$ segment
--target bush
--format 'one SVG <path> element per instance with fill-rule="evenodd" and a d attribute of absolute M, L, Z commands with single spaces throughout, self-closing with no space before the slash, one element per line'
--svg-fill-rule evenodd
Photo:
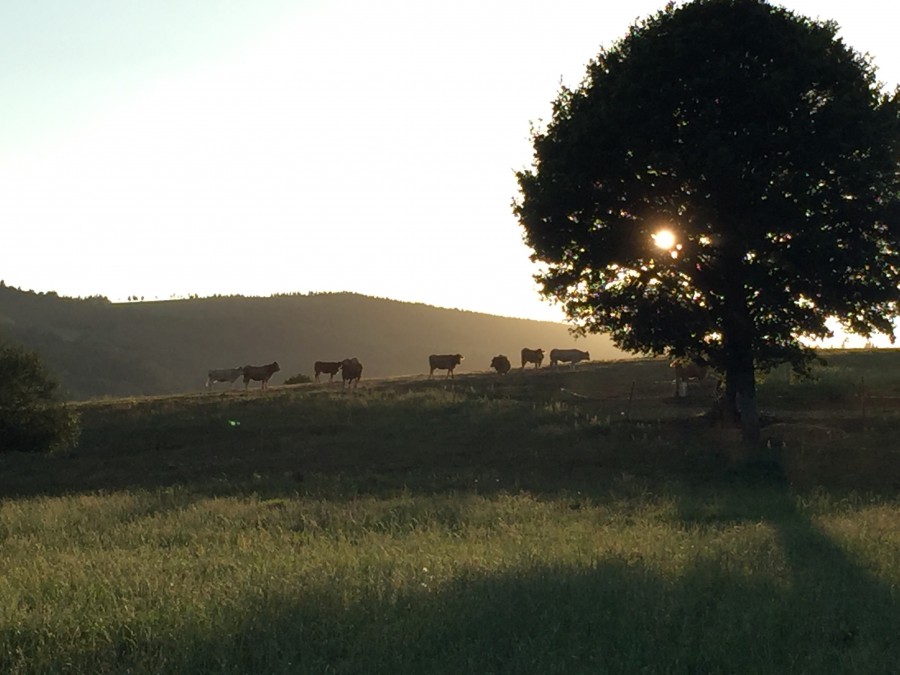
<path fill-rule="evenodd" d="M 285 384 L 291 385 L 296 384 L 301 384 L 308 383 L 312 382 L 312 378 L 301 373 L 293 376 L 285 380 Z"/>
<path fill-rule="evenodd" d="M 0 343 L 0 451 L 53 451 L 76 443 L 80 429 L 78 416 L 59 399 L 59 383 L 46 367 L 38 354 L 12 345 Z"/>

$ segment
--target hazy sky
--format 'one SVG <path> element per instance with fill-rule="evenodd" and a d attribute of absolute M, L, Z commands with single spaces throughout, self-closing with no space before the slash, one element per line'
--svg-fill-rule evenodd
<path fill-rule="evenodd" d="M 79 296 L 167 298 L 192 294 L 269 295 L 275 293 L 341 290 L 504 315 L 557 320 L 562 314 L 537 296 L 529 254 L 509 205 L 516 194 L 514 171 L 530 164 L 529 123 L 547 118 L 560 83 L 577 86 L 590 59 L 625 33 L 632 22 L 663 7 L 659 1 L 503 0 L 384 0 L 0 0 L 0 280 L 21 288 Z M 896 39 L 897 11 L 879 0 L 796 0 L 783 5 L 804 15 L 837 20 L 846 43 L 873 56 L 882 81 L 893 87 L 900 81 L 900 41 Z"/>

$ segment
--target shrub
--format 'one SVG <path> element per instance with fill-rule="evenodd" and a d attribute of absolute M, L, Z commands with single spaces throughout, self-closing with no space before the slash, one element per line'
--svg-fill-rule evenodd
<path fill-rule="evenodd" d="M 0 451 L 53 451 L 76 443 L 80 429 L 78 416 L 59 399 L 59 384 L 55 377 L 46 367 L 38 354 L 9 344 L 0 343 Z"/>
<path fill-rule="evenodd" d="M 312 382 L 312 378 L 306 375 L 299 373 L 285 380 L 285 384 L 291 385 L 296 384 L 301 384 L 308 383 Z"/>

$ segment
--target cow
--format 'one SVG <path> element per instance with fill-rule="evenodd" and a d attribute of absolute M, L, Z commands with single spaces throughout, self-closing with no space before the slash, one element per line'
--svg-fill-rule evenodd
<path fill-rule="evenodd" d="M 489 367 L 494 368 L 499 375 L 504 375 L 511 369 L 511 364 L 507 356 L 503 355 L 494 356 Z"/>
<path fill-rule="evenodd" d="M 328 362 L 316 361 L 314 364 L 315 382 L 319 382 L 320 373 L 326 373 L 330 375 L 330 383 L 341 368 L 343 362 Z"/>
<path fill-rule="evenodd" d="M 688 380 L 694 379 L 701 383 L 706 378 L 709 369 L 708 365 L 688 358 L 676 358 L 669 363 L 670 367 L 675 369 L 675 397 L 686 397 Z"/>
<path fill-rule="evenodd" d="M 535 349 L 523 348 L 521 351 L 521 366 L 523 369 L 529 363 L 535 364 L 536 368 L 540 368 L 544 358 L 544 349 Z"/>
<path fill-rule="evenodd" d="M 340 363 L 343 383 L 342 387 L 347 385 L 348 383 L 353 386 L 358 386 L 361 376 L 363 367 L 356 357 L 353 358 L 345 359 Z"/>
<path fill-rule="evenodd" d="M 206 382 L 206 388 L 209 390 L 214 383 L 219 382 L 229 382 L 233 386 L 234 382 L 243 374 L 243 368 L 239 367 L 234 368 L 218 369 L 213 369 L 208 371 L 208 378 Z"/>
<path fill-rule="evenodd" d="M 460 364 L 464 357 L 460 354 L 448 355 L 435 355 L 431 354 L 429 358 L 430 371 L 429 378 L 432 378 L 435 370 L 448 370 L 447 377 L 454 377 L 454 368 Z"/>
<path fill-rule="evenodd" d="M 261 389 L 264 390 L 268 388 L 268 382 L 272 375 L 280 370 L 280 365 L 276 362 L 261 366 L 245 365 L 242 370 L 245 390 L 249 387 L 250 380 L 261 382 Z"/>
<path fill-rule="evenodd" d="M 550 353 L 550 363 L 551 367 L 557 367 L 559 362 L 569 362 L 573 368 L 576 363 L 582 361 L 586 361 L 590 360 L 589 352 L 576 349 L 552 349 Z"/>

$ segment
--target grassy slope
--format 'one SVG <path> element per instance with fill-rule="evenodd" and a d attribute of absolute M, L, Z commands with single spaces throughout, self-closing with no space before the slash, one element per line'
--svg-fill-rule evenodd
<path fill-rule="evenodd" d="M 563 370 L 427 381 L 420 377 L 370 381 L 353 393 L 332 385 L 281 387 L 269 391 L 80 403 L 85 429 L 79 449 L 57 457 L 0 456 L 0 566 L 0 670 L 7 672 L 321 672 L 372 673 L 732 672 L 889 673 L 900 663 L 895 624 L 900 606 L 900 511 L 896 429 L 897 353 L 835 354 L 816 382 L 791 385 L 786 373 L 774 373 L 761 387 L 762 408 L 780 418 L 769 461 L 737 470 L 738 443 L 695 417 L 708 406 L 712 383 L 694 386 L 688 400 L 672 400 L 670 372 L 660 361 L 614 362 Z"/>
<path fill-rule="evenodd" d="M 607 339 L 596 336 L 575 341 L 562 324 L 505 318 L 344 293 L 282 296 L 267 298 L 224 297 L 158 302 L 114 304 L 95 299 L 83 300 L 30 293 L 0 286 L 0 338 L 6 337 L 41 351 L 74 400 L 92 397 L 181 393 L 202 390 L 208 369 L 278 362 L 283 370 L 272 379 L 276 384 L 299 372 L 311 376 L 314 360 L 332 361 L 354 356 L 364 362 L 364 377 L 381 377 L 425 372 L 429 353 L 463 353 L 461 372 L 487 370 L 494 354 L 505 353 L 515 362 L 522 347 L 551 349 L 576 345 L 601 360 L 620 356 Z"/>

